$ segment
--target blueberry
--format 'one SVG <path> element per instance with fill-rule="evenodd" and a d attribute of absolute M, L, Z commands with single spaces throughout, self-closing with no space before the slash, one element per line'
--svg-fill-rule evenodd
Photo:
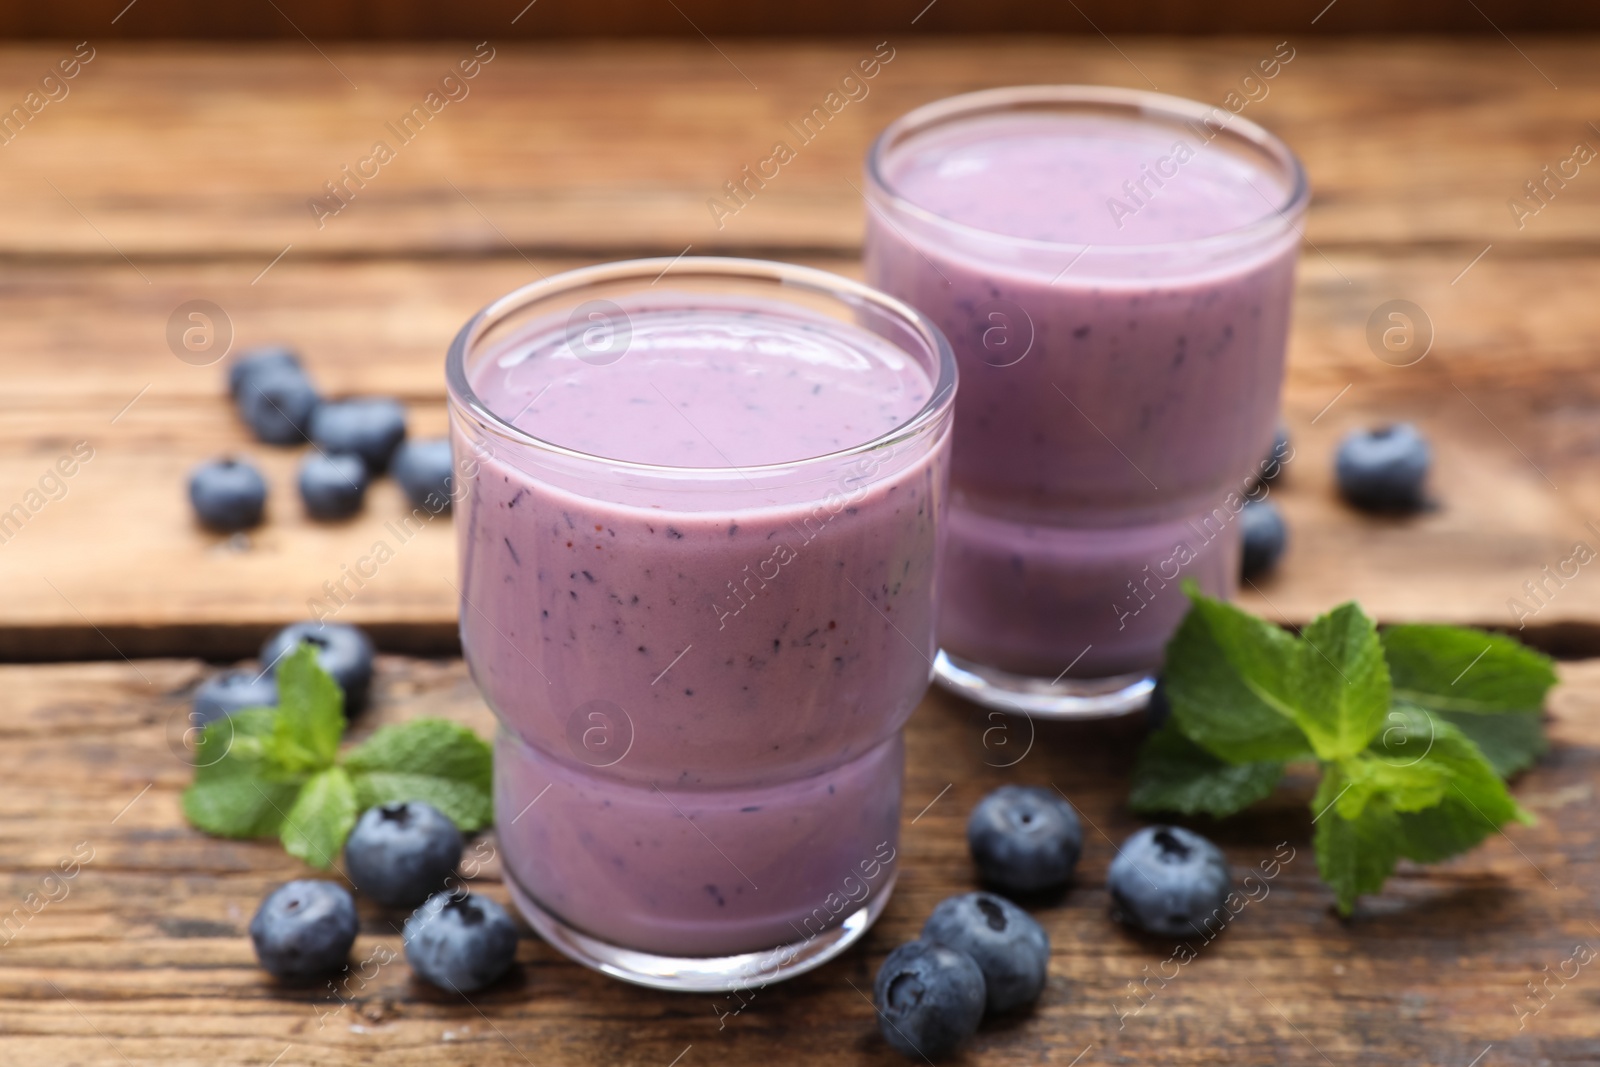
<path fill-rule="evenodd" d="M 311 417 L 320 400 L 315 388 L 302 372 L 281 367 L 269 367 L 243 377 L 236 400 L 240 414 L 258 439 L 267 443 L 282 445 L 298 444 L 304 441 Z"/>
<path fill-rule="evenodd" d="M 280 660 L 304 640 L 318 648 L 317 661 L 339 684 L 345 695 L 345 711 L 347 715 L 357 711 L 364 705 L 373 674 L 374 648 L 369 638 L 354 626 L 328 622 L 307 621 L 293 624 L 279 631 L 264 644 L 260 654 L 261 662 L 274 672 Z"/>
<path fill-rule="evenodd" d="M 983 882 L 1001 890 L 1014 893 L 1028 893 L 1062 887 L 1070 880 L 1081 852 L 1082 832 L 1078 815 L 1070 803 L 1050 790 L 1038 787 L 1004 786 L 987 795 L 972 811 L 967 828 L 968 843 Z"/>
<path fill-rule="evenodd" d="M 190 721 L 197 727 L 247 708 L 264 707 L 277 707 L 278 701 L 275 679 L 252 670 L 230 670 L 210 677 L 197 688 L 194 698 Z"/>
<path fill-rule="evenodd" d="M 447 879 L 457 868 L 463 849 L 462 835 L 452 821 L 432 806 L 416 800 L 370 808 L 359 818 L 345 845 L 347 874 L 358 889 L 385 906 L 413 908 L 444 888 Z"/>
<path fill-rule="evenodd" d="M 1274 482 L 1282 475 L 1285 463 L 1292 458 L 1288 430 L 1280 424 L 1276 430 L 1273 445 L 1258 467 L 1257 482 L 1269 484 Z"/>
<path fill-rule="evenodd" d="M 975 961 L 965 951 L 921 939 L 900 945 L 890 953 L 878 971 L 874 985 L 874 1003 L 879 1013 L 879 1027 L 890 1047 L 913 1059 L 936 1059 L 949 1054 L 975 1033 L 984 1011 L 986 996 L 984 974 Z"/>
<path fill-rule="evenodd" d="M 1199 934 L 1205 937 L 1216 922 L 1225 922 L 1230 914 L 1222 905 L 1230 890 L 1229 874 L 1223 853 L 1207 839 L 1180 827 L 1154 826 L 1141 829 L 1126 840 L 1109 867 L 1107 883 L 1112 902 L 1112 914 L 1115 919 L 1154 934 L 1178 937 Z"/>
<path fill-rule="evenodd" d="M 188 489 L 191 502 L 199 519 L 205 525 L 220 532 L 233 532 L 256 526 L 262 521 L 268 486 L 259 471 L 246 461 L 229 457 L 202 464 L 191 473 Z"/>
<path fill-rule="evenodd" d="M 1286 525 L 1276 505 L 1268 501 L 1246 501 L 1240 516 L 1243 543 L 1242 572 L 1244 578 L 1251 578 L 1270 570 L 1276 565 L 1286 548 L 1288 534 Z"/>
<path fill-rule="evenodd" d="M 963 951 L 977 963 L 984 976 L 987 995 L 987 1010 L 993 1013 L 1008 1012 L 1036 1001 L 1045 986 L 1050 950 L 1049 938 L 1039 923 L 1009 900 L 983 891 L 946 898 L 934 910 L 922 929 L 922 938 Z"/>
<path fill-rule="evenodd" d="M 436 514 L 450 509 L 453 468 L 453 463 L 449 440 L 437 439 L 404 442 L 394 457 L 392 472 L 416 507 L 424 507 Z"/>
<path fill-rule="evenodd" d="M 361 509 L 368 483 L 367 467 L 359 456 L 311 452 L 302 461 L 298 477 L 298 487 L 307 513 L 316 520 L 336 520 L 349 517 Z"/>
<path fill-rule="evenodd" d="M 346 453 L 359 456 L 373 475 L 387 470 L 394 452 L 406 435 L 406 412 L 398 400 L 374 397 L 322 403 L 312 413 L 310 421 L 310 439 L 327 453 Z"/>
<path fill-rule="evenodd" d="M 503 908 L 493 900 L 475 893 L 460 891 L 434 894 L 405 923 L 404 936 L 406 958 L 418 976 L 443 989 L 465 993 L 475 991 L 494 981 L 508 969 L 514 958 L 518 936 L 517 929 Z"/>
<path fill-rule="evenodd" d="M 228 367 L 228 383 L 230 395 L 237 397 L 245 381 L 253 375 L 268 370 L 285 370 L 305 374 L 298 355 L 294 349 L 285 345 L 274 344 L 254 347 L 244 350 Z"/>
<path fill-rule="evenodd" d="M 337 969 L 345 964 L 357 933 L 358 918 L 351 894 L 341 886 L 325 880 L 297 880 L 278 887 L 265 898 L 250 923 L 250 933 L 259 962 L 267 971 L 280 978 L 304 977 Z"/>
<path fill-rule="evenodd" d="M 1348 502 L 1363 509 L 1377 511 L 1415 511 L 1424 505 L 1424 484 L 1431 462 L 1431 449 L 1417 429 L 1407 422 L 1369 430 L 1354 430 L 1342 440 L 1337 451 L 1336 472 L 1340 492 Z"/>

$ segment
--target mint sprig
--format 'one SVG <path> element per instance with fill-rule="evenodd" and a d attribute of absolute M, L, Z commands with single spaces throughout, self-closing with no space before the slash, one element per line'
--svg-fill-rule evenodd
<path fill-rule="evenodd" d="M 1354 602 L 1338 606 L 1295 635 L 1224 602 L 1205 597 L 1186 582 L 1192 607 L 1168 647 L 1164 679 L 1171 719 L 1147 739 L 1135 767 L 1129 805 L 1141 812 L 1169 811 L 1225 817 L 1271 794 L 1290 762 L 1315 762 L 1322 775 L 1311 805 L 1318 870 L 1335 891 L 1340 912 L 1349 915 L 1359 895 L 1379 891 L 1400 858 L 1432 863 L 1467 850 L 1510 821 L 1532 822 L 1507 791 L 1503 778 L 1529 765 L 1545 748 L 1541 714 L 1545 695 L 1556 680 L 1551 660 L 1509 638 L 1464 628 L 1426 625 L 1393 626 L 1381 633 Z"/>
<path fill-rule="evenodd" d="M 488 745 L 467 727 L 446 720 L 426 718 L 384 727 L 340 760 L 338 750 L 344 727 L 343 693 L 317 662 L 314 648 L 305 643 L 280 662 L 277 674 L 279 707 L 247 709 L 208 724 L 197 740 L 195 781 L 183 794 L 183 811 L 192 825 L 208 833 L 231 838 L 278 836 L 287 852 L 324 870 L 333 865 L 360 812 L 377 804 L 417 799 L 433 805 L 468 833 L 492 823 L 492 753 Z"/>

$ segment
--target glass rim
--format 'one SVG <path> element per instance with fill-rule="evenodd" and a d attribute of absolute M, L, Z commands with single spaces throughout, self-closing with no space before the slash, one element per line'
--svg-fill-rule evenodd
<path fill-rule="evenodd" d="M 1182 97 L 1145 90 L 1096 85 L 1064 84 L 1015 86 L 981 90 L 935 100 L 901 115 L 876 136 L 867 154 L 865 167 L 870 201 L 873 196 L 928 225 L 968 239 L 980 239 L 1036 251 L 1076 251 L 1108 256 L 1141 256 L 1168 250 L 1200 250 L 1273 236 L 1305 209 L 1310 197 L 1309 179 L 1299 158 L 1281 138 L 1243 115 Z M 1244 225 L 1197 238 L 1136 244 L 1106 245 L 1020 237 L 953 220 L 930 210 L 901 194 L 884 174 L 886 160 L 895 143 L 910 135 L 953 120 L 1006 111 L 1045 109 L 1053 105 L 1091 105 L 1128 111 L 1140 118 L 1162 118 L 1203 123 L 1220 110 L 1228 119 L 1217 131 L 1218 136 L 1232 133 L 1279 161 L 1290 186 L 1285 199 L 1262 217 Z"/>
<path fill-rule="evenodd" d="M 671 477 L 778 474 L 855 457 L 916 437 L 951 409 L 958 373 L 953 349 L 942 331 L 928 318 L 909 305 L 860 282 L 817 268 L 751 258 L 707 256 L 635 258 L 568 270 L 519 287 L 484 306 L 465 323 L 452 340 L 446 356 L 446 385 L 451 407 L 471 417 L 480 428 L 523 447 L 570 460 L 603 465 L 610 469 Z M 529 433 L 498 415 L 476 394 L 466 372 L 467 354 L 486 332 L 512 314 L 539 301 L 599 284 L 639 279 L 660 280 L 669 273 L 702 278 L 767 282 L 848 302 L 867 303 L 902 321 L 927 343 L 938 370 L 927 401 L 912 416 L 867 441 L 835 451 L 772 463 L 732 466 L 679 466 L 619 459 L 565 446 Z"/>

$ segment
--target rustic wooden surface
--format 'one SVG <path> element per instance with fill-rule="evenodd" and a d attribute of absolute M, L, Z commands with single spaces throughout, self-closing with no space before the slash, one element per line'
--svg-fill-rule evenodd
<path fill-rule="evenodd" d="M 1110 33 L 1259 33 L 1304 29 L 1312 22 L 1323 33 L 1385 32 L 1493 34 L 1497 29 L 1518 33 L 1600 28 L 1600 14 L 1581 0 L 1548 0 L 1536 5 L 1507 0 L 1474 0 L 1473 5 L 1444 0 L 1415 0 L 1402 6 L 1380 0 L 1344 0 L 1323 12 L 1324 3 L 1287 4 L 1270 0 L 1168 0 L 1130 5 L 1111 0 L 1075 0 L 1071 5 L 1042 0 L 993 0 L 984 4 L 941 4 L 920 0 L 819 0 L 803 5 L 754 4 L 731 0 L 677 0 L 671 5 L 645 0 L 610 0 L 602 5 L 563 0 L 457 0 L 445 6 L 425 0 L 388 0 L 380 5 L 354 0 L 276 0 L 271 4 L 215 4 L 200 0 L 167 0 L 130 7 L 127 0 L 55 0 L 47 5 L 18 0 L 0 0 L 0 34 L 10 37 L 77 39 L 89 32 L 120 39 L 208 38 L 301 40 L 300 33 L 320 41 L 345 39 L 430 40 L 499 36 L 542 40 L 554 37 L 627 36 L 825 35 L 875 30 L 927 33 L 1040 32 L 1089 33 L 1096 26 Z"/>
<path fill-rule="evenodd" d="M 0 942 L 0 1063 L 597 1064 L 895 1063 L 861 994 L 888 948 L 914 932 L 936 899 L 972 885 L 959 827 L 975 799 L 1000 782 L 1057 783 L 1092 825 L 1077 887 L 1039 913 L 1056 944 L 1050 988 L 1035 1015 L 984 1030 L 964 1064 L 1574 1064 L 1595 1062 L 1600 980 L 1586 967 L 1535 1014 L 1524 984 L 1559 972 L 1579 941 L 1597 946 L 1595 789 L 1600 771 L 1600 659 L 1567 663 L 1552 706 L 1555 748 L 1516 788 L 1541 821 L 1438 868 L 1407 867 L 1349 923 L 1335 918 L 1310 858 L 1306 783 L 1226 825 L 1205 824 L 1242 875 L 1285 842 L 1297 855 L 1259 901 L 1134 1017 L 1130 988 L 1171 951 L 1109 924 L 1102 881 L 1114 842 L 1138 825 L 1122 803 L 1140 724 L 1040 727 L 1025 758 L 1027 723 L 1013 723 L 1004 751 L 983 746 L 986 720 L 955 700 L 931 694 L 911 726 L 902 883 L 865 945 L 810 976 L 762 992 L 719 1030 L 723 1000 L 643 992 L 595 977 L 530 938 L 511 979 L 469 1002 L 437 993 L 390 964 L 345 1007 L 326 990 L 280 988 L 255 967 L 243 927 L 267 887 L 302 872 L 272 844 L 213 842 L 183 827 L 176 800 L 189 775 L 177 737 L 204 658 L 242 657 L 379 538 L 404 509 L 392 485 L 378 485 L 363 516 L 343 525 L 315 526 L 300 517 L 290 481 L 296 455 L 250 444 L 220 394 L 220 368 L 180 362 L 164 340 L 174 307 L 201 298 L 225 308 L 239 344 L 283 338 L 301 345 L 326 392 L 401 395 L 420 435 L 443 429 L 442 350 L 460 323 L 487 299 L 542 274 L 619 256 L 725 252 L 793 259 L 855 275 L 862 217 L 853 182 L 872 133 L 904 109 L 956 91 L 1033 80 L 1143 85 L 1218 103 L 1278 39 L 893 39 L 897 58 L 755 201 L 718 231 L 704 203 L 883 37 L 828 43 L 672 43 L 511 45 L 339 215 L 317 230 L 304 202 L 426 91 L 468 47 L 230 46 L 103 43 L 70 90 L 0 151 L 0 513 L 82 440 L 95 454 L 0 550 L 0 659 L 101 662 L 0 667 L 0 924 L 81 841 L 94 855 L 61 897 Z M 1284 409 L 1297 451 L 1279 491 L 1293 534 L 1281 571 L 1243 598 L 1254 611 L 1296 622 L 1352 595 L 1381 617 L 1512 625 L 1506 602 L 1581 539 L 1600 545 L 1600 367 L 1600 180 L 1587 167 L 1519 231 L 1505 201 L 1581 140 L 1600 147 L 1600 83 L 1593 39 L 1349 40 L 1321 38 L 1309 24 L 1269 96 L 1246 109 L 1302 152 L 1316 190 L 1301 269 Z M 1391 416 L 1418 420 L 1437 442 L 1436 508 L 1410 520 L 1370 520 L 1336 503 L 1328 480 L 1332 445 L 1347 427 Z M 452 542 L 442 519 L 408 542 L 342 613 L 394 650 L 441 653 L 453 645 Z M 242 539 L 212 538 L 193 527 L 182 495 L 185 471 L 204 457 L 235 449 L 260 459 L 274 487 L 270 524 Z M 487 731 L 491 722 L 457 661 L 385 658 L 378 705 L 357 727 L 420 714 L 452 714 Z M 1524 636 L 1574 656 L 1600 656 L 1600 581 L 1584 570 L 1531 619 Z M 1437 332 L 1427 358 L 1402 369 L 1378 361 L 1364 339 L 1372 309 L 1395 297 L 1421 304 Z M 70 46 L 0 47 L 0 102 L 19 99 Z M 399 946 L 391 917 L 366 909 L 357 954 Z M 504 899 L 491 864 L 480 887 Z"/>
<path fill-rule="evenodd" d="M 245 655 L 378 541 L 403 508 L 392 486 L 380 485 L 361 518 L 331 527 L 303 520 L 291 483 L 295 454 L 253 445 L 220 395 L 221 370 L 175 359 L 164 336 L 170 314 L 187 300 L 209 299 L 225 310 L 238 345 L 281 338 L 300 344 L 328 393 L 393 392 L 407 399 L 418 434 L 443 427 L 441 353 L 461 321 L 493 296 L 545 273 L 622 255 L 727 252 L 792 259 L 857 274 L 862 209 L 852 183 L 872 134 L 902 110 L 948 93 L 998 84 L 1069 79 L 1138 85 L 1221 102 L 1269 39 L 1130 40 L 1120 53 L 1101 39 L 899 42 L 892 63 L 745 209 L 716 230 L 704 202 L 874 46 L 737 42 L 728 54 L 759 91 L 704 43 L 501 45 L 464 100 L 452 104 L 319 231 L 304 203 L 424 92 L 465 47 L 329 47 L 330 63 L 303 47 L 104 44 L 60 100 L 2 147 L 0 254 L 0 512 L 15 504 L 73 442 L 89 441 L 96 457 L 0 551 L 0 658 L 22 660 L 165 654 Z M 1600 76 L 1589 40 L 1353 41 L 1295 35 L 1295 58 L 1244 113 L 1281 132 L 1305 158 L 1316 190 L 1301 271 L 1284 414 L 1299 446 L 1282 494 L 1294 541 L 1282 572 L 1246 597 L 1252 608 L 1299 622 L 1351 595 L 1382 617 L 1514 625 L 1508 603 L 1546 565 L 1564 560 L 1600 509 L 1600 321 L 1589 295 L 1600 282 L 1600 182 L 1586 168 L 1519 232 L 1505 201 L 1583 138 L 1599 146 Z M 1407 522 L 1368 520 L 1334 501 L 1327 476 L 1334 441 L 1349 426 L 1391 416 L 1417 419 L 1438 441 L 1437 510 Z M 343 612 L 397 651 L 444 652 L 453 644 L 452 543 L 441 521 L 407 544 Z M 184 503 L 183 476 L 194 463 L 227 450 L 259 457 L 274 486 L 268 526 L 233 542 L 197 530 Z M 1551 647 L 1600 652 L 1600 583 L 1581 574 L 1529 620 L 1528 636 Z M 1402 369 L 1379 362 L 1366 347 L 1367 316 L 1389 298 L 1413 299 L 1430 315 L 1437 339 L 1425 360 Z M 0 49 L 0 101 L 19 96 L 61 49 Z"/>
<path fill-rule="evenodd" d="M 1592 890 L 1600 871 L 1594 791 L 1600 783 L 1600 660 L 1565 664 L 1552 704 L 1553 752 L 1517 783 L 1516 794 L 1540 819 L 1439 868 L 1404 866 L 1381 896 L 1364 899 L 1352 921 L 1339 921 L 1314 873 L 1307 789 L 1293 789 L 1225 824 L 1195 824 L 1222 844 L 1238 877 L 1281 852 L 1294 857 L 1232 924 L 1139 1008 L 1127 984 L 1159 972 L 1173 946 L 1127 934 L 1108 919 L 1104 878 L 1114 845 L 1140 824 L 1123 805 L 1138 721 L 1088 728 L 1039 726 L 1029 751 L 1027 722 L 1014 722 L 1004 747 L 970 706 L 933 694 L 910 725 L 900 884 L 883 917 L 861 946 L 810 975 L 748 995 L 742 1012 L 731 998 L 644 992 L 573 966 L 536 938 L 525 939 L 510 977 L 469 1000 L 421 985 L 398 960 L 343 992 L 281 986 L 256 967 L 245 929 L 258 901 L 272 885 L 307 872 L 272 842 L 219 842 L 184 827 L 177 802 L 190 770 L 173 744 L 203 665 L 187 660 L 0 668 L 10 712 L 0 726 L 0 899 L 10 912 L 75 848 L 93 857 L 0 947 L 0 1063 L 513 1065 L 896 1064 L 862 995 L 889 948 L 914 934 L 937 899 L 974 887 L 962 825 L 979 796 L 1001 783 L 1056 784 L 1084 813 L 1087 842 L 1076 883 L 1059 902 L 1033 908 L 1054 943 L 1048 988 L 1032 1015 L 985 1028 L 958 1065 L 1236 1064 L 1467 1065 L 1492 1045 L 1481 1065 L 1593 1063 L 1599 1055 L 1600 976 L 1591 964 L 1538 1007 L 1524 987 L 1557 972 L 1579 942 L 1600 947 Z M 451 716 L 486 731 L 492 721 L 458 661 L 381 660 L 376 703 L 354 729 L 422 714 Z M 402 951 L 394 917 L 363 903 L 356 961 Z M 474 888 L 506 901 L 494 862 L 487 863 Z"/>

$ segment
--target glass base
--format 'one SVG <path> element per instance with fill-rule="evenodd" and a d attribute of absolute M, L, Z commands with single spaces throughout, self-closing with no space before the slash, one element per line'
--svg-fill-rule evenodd
<path fill-rule="evenodd" d="M 1057 679 L 1052 681 L 1015 674 L 961 659 L 940 649 L 934 664 L 934 680 L 943 688 L 988 708 L 1047 719 L 1086 720 L 1117 717 L 1146 708 L 1155 683 L 1153 674 L 1136 673 L 1096 679 Z"/>
<path fill-rule="evenodd" d="M 521 913 L 546 942 L 575 962 L 625 982 L 666 991 L 709 993 L 754 989 L 801 975 L 836 957 L 863 936 L 880 915 L 892 895 L 898 871 L 858 910 L 813 937 L 763 950 L 722 957 L 672 957 L 616 946 L 576 929 L 540 906 L 509 876 L 506 883 Z"/>

